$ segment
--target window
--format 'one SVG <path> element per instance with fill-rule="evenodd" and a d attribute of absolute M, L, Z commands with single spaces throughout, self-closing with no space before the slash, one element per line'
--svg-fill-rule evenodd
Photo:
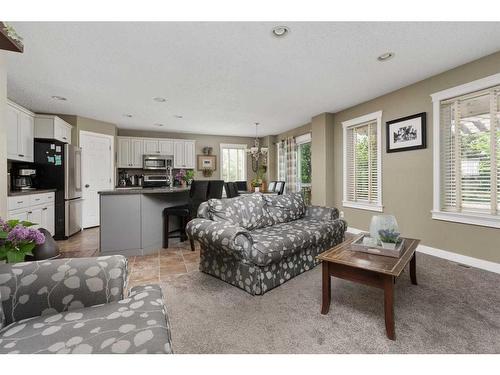
<path fill-rule="evenodd" d="M 434 208 L 431 216 L 435 219 L 488 226 L 500 228 L 500 74 L 431 95 L 434 103 L 434 136 L 436 148 L 434 154 Z M 491 86 L 492 82 L 497 82 L 497 86 Z M 497 81 L 491 79 L 498 75 Z"/>
<path fill-rule="evenodd" d="M 343 154 L 344 158 L 343 169 L 344 190 L 343 193 L 343 206 L 382 212 L 381 171 L 381 121 L 382 111 L 380 111 L 343 122 Z"/>
<path fill-rule="evenodd" d="M 225 181 L 246 181 L 247 179 L 246 165 L 247 151 L 246 153 L 247 145 L 245 144 L 220 144 L 221 164 L 221 178 Z"/>
<path fill-rule="evenodd" d="M 297 149 L 297 173 L 298 191 L 300 191 L 304 197 L 305 202 L 308 206 L 311 202 L 311 180 L 312 176 L 311 155 L 311 133 L 308 133 L 301 136 L 296 137 Z"/>

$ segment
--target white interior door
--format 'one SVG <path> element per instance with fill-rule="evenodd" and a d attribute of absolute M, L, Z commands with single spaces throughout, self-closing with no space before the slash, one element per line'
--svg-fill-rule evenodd
<path fill-rule="evenodd" d="M 113 149 L 114 141 L 112 136 L 95 133 L 80 131 L 80 146 L 82 149 L 82 196 L 83 200 L 82 213 L 83 229 L 100 225 L 99 218 L 99 197 L 98 192 L 104 190 L 113 188 L 113 155 L 114 151 Z"/>

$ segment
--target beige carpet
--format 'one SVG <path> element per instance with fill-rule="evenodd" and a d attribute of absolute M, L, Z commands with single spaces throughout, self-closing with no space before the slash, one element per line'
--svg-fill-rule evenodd
<path fill-rule="evenodd" d="M 211 276 L 195 271 L 163 283 L 172 329 L 173 346 L 176 353 L 500 353 L 500 275 L 462 266 L 426 255 L 418 254 L 417 263 L 418 286 L 411 285 L 407 270 L 397 281 L 395 294 L 396 342 L 386 339 L 383 312 L 383 294 L 381 290 L 333 278 L 331 309 L 327 316 L 320 315 L 321 293 L 321 269 L 318 267 L 295 278 L 262 296 L 252 296 Z"/>

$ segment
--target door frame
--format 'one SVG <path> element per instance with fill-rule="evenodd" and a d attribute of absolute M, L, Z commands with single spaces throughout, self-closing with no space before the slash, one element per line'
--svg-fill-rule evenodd
<path fill-rule="evenodd" d="M 116 178 L 115 173 L 115 136 L 111 135 L 82 130 L 80 130 L 78 136 L 78 147 L 82 148 L 81 147 L 81 136 L 85 135 L 103 138 L 109 139 L 111 145 L 110 156 L 111 164 L 110 169 L 111 183 L 111 188 L 115 187 L 115 182 Z M 82 151 L 82 185 L 85 180 L 83 164 L 84 153 Z M 84 220 L 83 215 L 82 216 L 82 228 Z M 82 208 L 82 214 L 83 212 L 83 206 Z M 83 191 L 82 194 L 83 196 Z"/>

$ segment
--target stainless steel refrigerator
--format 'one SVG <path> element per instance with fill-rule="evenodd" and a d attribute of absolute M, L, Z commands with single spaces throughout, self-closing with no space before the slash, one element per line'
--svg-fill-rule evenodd
<path fill-rule="evenodd" d="M 37 172 L 35 184 L 37 188 L 46 189 L 56 189 L 55 198 L 55 239 L 65 239 L 74 234 L 82 230 L 82 197 L 81 174 L 81 148 L 71 145 L 52 140 L 40 139 L 35 139 L 35 164 Z"/>

